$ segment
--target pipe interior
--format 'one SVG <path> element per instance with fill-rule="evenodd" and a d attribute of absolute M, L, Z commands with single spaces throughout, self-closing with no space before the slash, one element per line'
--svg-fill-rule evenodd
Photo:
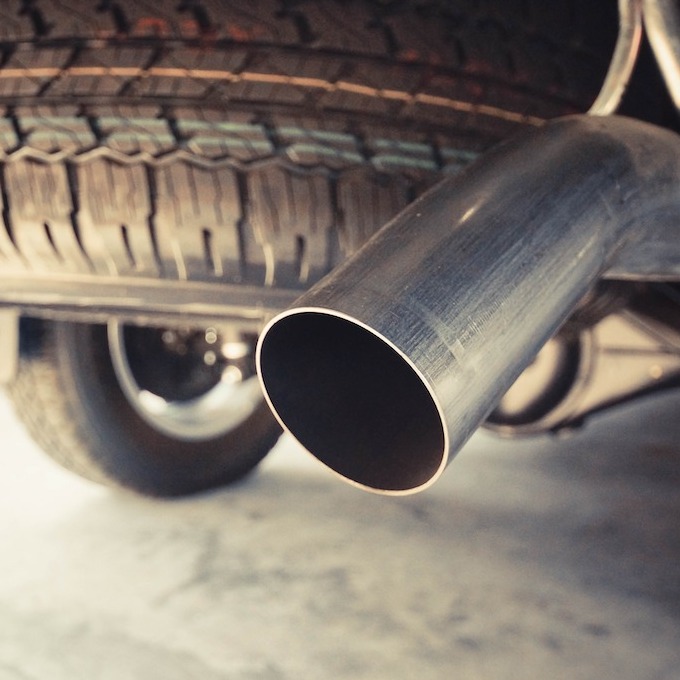
<path fill-rule="evenodd" d="M 329 467 L 350 480 L 375 490 L 405 491 L 422 486 L 438 472 L 445 453 L 445 435 L 440 416 L 432 396 L 410 363 L 381 338 L 367 329 L 348 320 L 322 312 L 306 311 L 286 316 L 271 326 L 261 342 L 259 362 L 262 381 L 275 411 L 294 437 L 309 451 Z"/>

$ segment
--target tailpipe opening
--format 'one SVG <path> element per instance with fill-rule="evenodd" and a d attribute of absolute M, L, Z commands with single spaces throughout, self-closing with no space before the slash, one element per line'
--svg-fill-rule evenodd
<path fill-rule="evenodd" d="M 422 489 L 435 480 L 445 465 L 448 449 L 446 432 L 440 410 L 423 377 L 413 364 L 385 338 L 351 318 L 330 313 L 326 310 L 302 309 L 278 317 L 262 336 L 258 350 L 258 365 L 267 400 L 283 426 L 310 452 L 331 469 L 353 484 L 372 491 L 399 495 Z"/>

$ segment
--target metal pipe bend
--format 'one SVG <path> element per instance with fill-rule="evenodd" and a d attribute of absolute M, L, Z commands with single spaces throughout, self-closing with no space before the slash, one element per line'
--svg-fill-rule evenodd
<path fill-rule="evenodd" d="M 675 0 L 642 0 L 643 17 L 644 25 L 656 59 L 676 108 L 680 110 L 680 8 Z"/>
<path fill-rule="evenodd" d="M 258 341 L 257 366 L 267 399 L 278 419 L 306 448 L 347 480 L 363 488 L 390 494 L 411 493 L 428 487 L 600 277 L 680 279 L 680 136 L 660 128 L 626 118 L 578 116 L 556 120 L 499 146 L 460 175 L 444 180 L 380 231 L 358 253 L 302 297 L 293 308 L 273 320 Z"/>

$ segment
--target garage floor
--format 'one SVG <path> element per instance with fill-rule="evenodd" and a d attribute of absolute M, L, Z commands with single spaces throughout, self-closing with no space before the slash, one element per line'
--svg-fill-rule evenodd
<path fill-rule="evenodd" d="M 155 502 L 94 487 L 55 468 L 26 440 L 3 398 L 0 402 L 1 449 L 5 472 L 0 481 L 0 680 L 304 680 L 557 679 L 678 680 L 680 673 L 680 400 L 677 396 L 601 419 L 571 439 L 505 442 L 478 434 L 430 492 L 405 499 L 378 498 L 343 485 L 288 442 L 281 444 L 256 475 L 230 491 L 174 502 Z"/>

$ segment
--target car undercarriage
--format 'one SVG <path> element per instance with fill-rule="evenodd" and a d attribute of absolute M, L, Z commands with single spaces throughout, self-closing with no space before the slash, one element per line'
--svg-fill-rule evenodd
<path fill-rule="evenodd" d="M 62 465 L 89 479 L 155 496 L 183 495 L 230 483 L 254 469 L 286 429 L 323 462 L 356 486 L 384 493 L 411 493 L 429 486 L 479 425 L 510 437 L 573 430 L 602 410 L 680 385 L 680 277 L 677 109 L 680 105 L 680 10 L 669 0 L 580 1 L 333 0 L 177 1 L 10 0 L 0 10 L 0 190 L 4 220 L 0 232 L 0 375 L 19 415 L 42 448 Z"/>

